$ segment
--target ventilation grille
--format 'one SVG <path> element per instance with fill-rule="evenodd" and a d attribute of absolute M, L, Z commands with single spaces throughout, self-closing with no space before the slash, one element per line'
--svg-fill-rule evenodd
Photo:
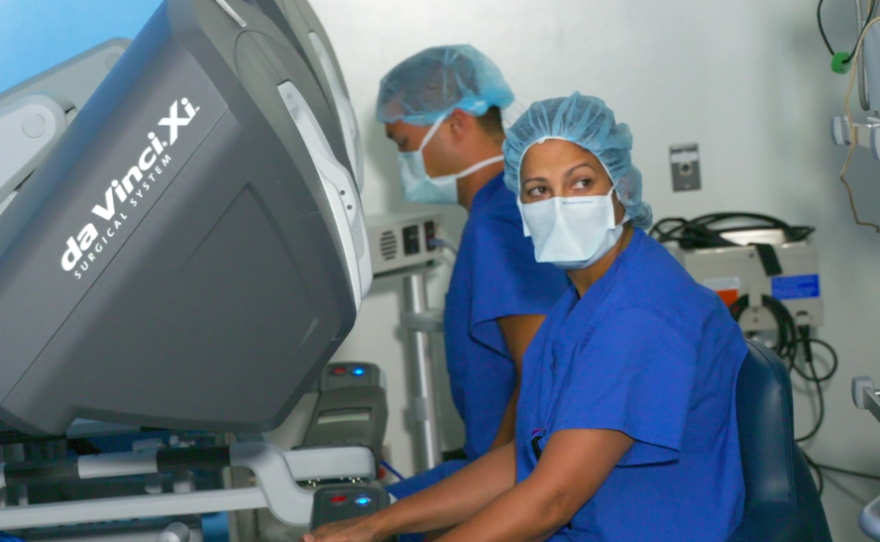
<path fill-rule="evenodd" d="M 397 254 L 398 248 L 397 239 L 394 232 L 389 230 L 382 233 L 380 240 L 380 251 L 384 260 L 387 261 L 395 259 Z"/>

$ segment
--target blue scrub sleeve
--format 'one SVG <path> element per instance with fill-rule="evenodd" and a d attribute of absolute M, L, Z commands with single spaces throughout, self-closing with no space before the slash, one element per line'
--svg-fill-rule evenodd
<path fill-rule="evenodd" d="M 534 247 L 531 239 L 524 236 L 522 223 L 518 215 L 509 216 L 491 216 L 479 225 L 474 234 L 471 333 L 476 340 L 504 355 L 509 356 L 506 344 L 496 322 L 499 318 L 513 315 L 548 314 L 567 287 L 567 280 L 563 271 L 550 264 L 536 262 L 534 254 Z"/>
<path fill-rule="evenodd" d="M 618 466 L 629 466 L 669 462 L 679 458 L 696 372 L 697 353 L 695 347 L 684 340 L 679 331 L 661 316 L 645 309 L 624 309 L 599 323 L 582 350 L 575 354 L 570 372 L 570 380 L 561 397 L 553 430 L 576 429 L 610 429 L 624 432 L 636 441 Z"/>

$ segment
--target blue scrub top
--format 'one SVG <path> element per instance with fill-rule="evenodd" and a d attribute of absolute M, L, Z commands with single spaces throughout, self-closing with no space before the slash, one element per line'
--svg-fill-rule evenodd
<path fill-rule="evenodd" d="M 487 453 L 497 433 L 516 382 L 515 367 L 496 319 L 510 315 L 548 314 L 569 284 L 564 272 L 552 265 L 535 261 L 532 240 L 524 236 L 521 216 L 516 203 L 516 196 L 503 185 L 503 173 L 495 177 L 475 195 L 468 220 L 464 229 L 445 304 L 445 341 L 447 365 L 454 403 L 465 425 L 466 435 L 465 454 L 472 461 Z"/>
<path fill-rule="evenodd" d="M 666 249 L 637 228 L 630 243 L 608 271 L 580 300 L 573 286 L 557 303 L 526 354 L 517 423 L 517 479 L 522 482 L 536 466 L 533 438 L 542 450 L 553 432 L 569 429 L 613 429 L 627 434 L 636 441 L 591 500 L 575 515 L 570 528 L 564 526 L 549 541 L 725 541 L 738 525 L 742 516 L 744 489 L 735 407 L 735 381 L 747 348 L 741 332 L 718 295 L 696 283 Z"/>

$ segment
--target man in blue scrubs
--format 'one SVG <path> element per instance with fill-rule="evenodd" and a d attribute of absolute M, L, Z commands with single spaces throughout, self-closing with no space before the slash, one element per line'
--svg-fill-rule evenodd
<path fill-rule="evenodd" d="M 523 354 L 552 306 L 568 285 L 563 272 L 551 265 L 534 262 L 532 242 L 523 236 L 523 226 L 514 195 L 504 188 L 502 146 L 505 137 L 500 112 L 513 102 L 514 96 L 494 63 L 470 45 L 429 48 L 401 62 L 382 79 L 377 107 L 377 119 L 386 125 L 387 136 L 398 145 L 401 180 L 407 202 L 460 204 L 469 212 L 446 300 L 445 331 L 447 362 L 454 403 L 466 426 L 465 461 L 452 461 L 388 488 L 395 497 L 403 498 L 441 480 L 496 447 L 513 441 L 520 368 Z"/>

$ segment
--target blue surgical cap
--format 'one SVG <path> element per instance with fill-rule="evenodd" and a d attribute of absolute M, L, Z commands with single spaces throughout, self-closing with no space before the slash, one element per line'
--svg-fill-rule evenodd
<path fill-rule="evenodd" d="M 430 125 L 458 109 L 477 117 L 484 115 L 493 105 L 503 109 L 513 102 L 514 96 L 497 66 L 488 58 L 470 45 L 455 45 L 429 48 L 403 61 L 390 71 L 381 81 L 377 106 L 377 120 L 382 123 L 393 123 L 400 120 L 409 124 L 421 126 Z"/>
<path fill-rule="evenodd" d="M 631 162 L 632 135 L 627 124 L 615 122 L 614 114 L 601 99 L 582 95 L 576 92 L 571 97 L 550 99 L 533 103 L 507 132 L 507 138 L 503 145 L 505 164 L 505 185 L 515 193 L 520 194 L 520 176 L 523 157 L 532 145 L 550 139 L 563 139 L 578 145 L 594 154 L 605 167 L 609 174 L 620 201 L 626 209 L 626 215 L 634 226 L 647 229 L 652 223 L 652 213 L 650 205 L 642 201 L 642 181 L 640 172 Z"/>

